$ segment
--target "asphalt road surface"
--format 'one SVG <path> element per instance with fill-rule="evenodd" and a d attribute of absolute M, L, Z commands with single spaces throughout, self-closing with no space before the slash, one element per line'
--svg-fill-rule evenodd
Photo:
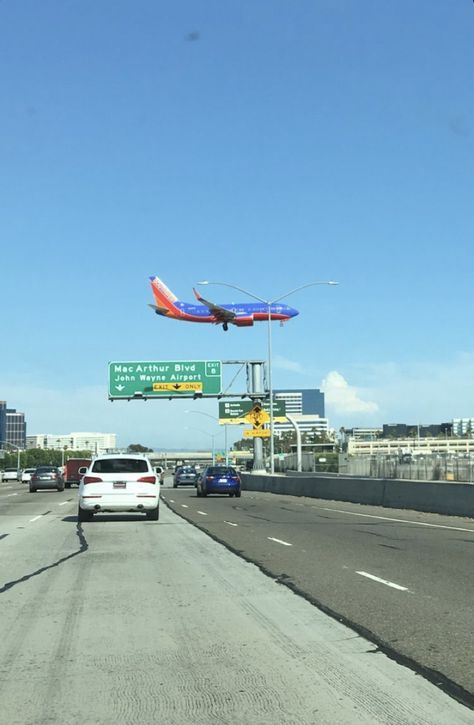
<path fill-rule="evenodd" d="M 0 484 L 0 719 L 9 725 L 159 723 L 184 725 L 190 723 L 344 725 L 367 723 L 434 725 L 473 724 L 474 713 L 410 669 L 395 662 L 352 629 L 329 617 L 300 595 L 294 593 L 163 505 L 159 522 L 149 522 L 136 515 L 99 516 L 81 526 L 77 521 L 77 489 L 29 494 L 22 484 Z M 192 499 L 200 504 L 193 514 L 204 519 L 225 510 L 227 523 L 220 524 L 233 533 L 243 525 L 234 518 L 235 499 L 194 499 L 191 489 L 164 489 L 163 494 L 190 508 Z M 277 535 L 267 541 L 282 552 L 292 548 L 277 542 Z M 248 505 L 245 492 L 238 505 Z"/>
<path fill-rule="evenodd" d="M 469 519 L 297 497 L 243 491 L 240 499 L 219 496 L 197 497 L 192 487 L 164 490 L 163 495 L 171 508 L 277 579 L 344 621 L 401 659 L 407 658 L 417 669 L 454 692 L 471 699 L 474 691 L 474 521 Z"/>

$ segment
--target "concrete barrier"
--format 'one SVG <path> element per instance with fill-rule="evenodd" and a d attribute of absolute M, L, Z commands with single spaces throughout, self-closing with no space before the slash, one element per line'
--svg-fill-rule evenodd
<path fill-rule="evenodd" d="M 406 509 L 474 518 L 474 485 L 465 483 L 417 481 L 386 479 L 346 477 L 330 475 L 326 476 L 320 475 L 269 475 L 242 473 L 242 489 L 338 501 L 342 501 L 393 508 Z"/>

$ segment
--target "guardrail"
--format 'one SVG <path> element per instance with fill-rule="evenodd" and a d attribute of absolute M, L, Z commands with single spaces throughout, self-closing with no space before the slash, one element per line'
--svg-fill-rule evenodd
<path fill-rule="evenodd" d="M 314 475 L 280 475 L 274 476 L 261 474 L 241 473 L 243 490 L 261 491 L 279 494 L 310 497 L 326 500 L 343 501 L 392 508 L 406 509 L 474 518 L 474 485 L 469 483 L 416 481 L 385 479 Z"/>

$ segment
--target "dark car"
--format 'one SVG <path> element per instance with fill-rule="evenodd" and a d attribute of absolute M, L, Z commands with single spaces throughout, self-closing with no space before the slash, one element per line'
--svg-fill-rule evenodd
<path fill-rule="evenodd" d="M 39 489 L 49 489 L 53 488 L 59 491 L 63 491 L 65 486 L 63 475 L 60 469 L 57 467 L 49 465 L 44 465 L 36 468 L 30 479 L 29 486 L 29 492 L 35 492 Z"/>
<path fill-rule="evenodd" d="M 223 494 L 239 497 L 241 496 L 241 482 L 239 474 L 233 467 L 219 466 L 209 466 L 203 470 L 197 481 L 197 496 L 205 496 L 210 493 Z"/>
<path fill-rule="evenodd" d="M 179 466 L 176 470 L 173 481 L 173 487 L 177 487 L 180 485 L 196 485 L 198 474 L 196 470 L 193 466 Z"/>

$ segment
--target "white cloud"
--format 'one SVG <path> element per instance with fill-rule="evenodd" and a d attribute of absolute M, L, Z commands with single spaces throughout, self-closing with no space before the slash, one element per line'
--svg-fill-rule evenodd
<path fill-rule="evenodd" d="M 299 362 L 288 359 L 280 355 L 278 355 L 273 358 L 272 363 L 272 367 L 302 374 L 305 372 L 303 367 Z"/>
<path fill-rule="evenodd" d="M 370 401 L 363 400 L 360 396 L 360 391 L 355 387 L 351 386 L 339 372 L 331 370 L 323 380 L 321 386 L 324 392 L 327 406 L 336 414 L 371 414 L 376 413 L 379 409 L 377 403 Z"/>

